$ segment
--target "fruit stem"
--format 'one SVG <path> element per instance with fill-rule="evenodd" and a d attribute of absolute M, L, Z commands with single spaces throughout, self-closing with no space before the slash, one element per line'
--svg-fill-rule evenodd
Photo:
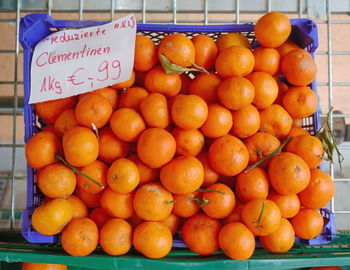
<path fill-rule="evenodd" d="M 263 151 L 261 150 L 256 150 L 256 153 L 260 159 L 263 158 Z"/>
<path fill-rule="evenodd" d="M 343 156 L 339 150 L 336 143 L 336 139 L 333 132 L 330 127 L 330 115 L 333 109 L 333 107 L 332 106 L 327 114 L 327 116 L 326 121 L 321 125 L 320 129 L 316 132 L 316 137 L 321 140 L 322 143 L 324 148 L 324 152 L 326 153 L 327 157 L 322 157 L 324 160 L 329 161 L 333 164 L 334 164 L 333 157 L 334 150 L 336 151 L 338 159 L 338 163 L 340 168 L 340 172 L 342 169 L 342 162 L 344 161 L 344 157 Z"/>
<path fill-rule="evenodd" d="M 258 221 L 253 222 L 253 224 L 257 224 L 257 227 L 259 230 L 263 228 L 262 227 L 260 223 L 262 218 L 262 216 L 265 210 L 265 201 L 263 200 L 262 204 L 262 208 L 259 216 L 257 220 Z"/>
<path fill-rule="evenodd" d="M 160 61 L 163 68 L 167 74 L 173 74 L 171 73 L 179 74 L 179 75 L 185 72 L 191 72 L 189 71 L 199 72 L 203 72 L 207 73 L 209 72 L 202 67 L 200 67 L 194 63 L 193 62 L 193 66 L 196 68 L 185 68 L 176 64 L 172 63 L 164 54 L 161 54 L 160 57 Z"/>
<path fill-rule="evenodd" d="M 205 72 L 203 73 L 209 74 L 209 72 L 203 67 L 199 66 L 194 62 L 191 64 L 197 69 L 202 72 Z"/>
<path fill-rule="evenodd" d="M 247 173 L 264 162 L 265 161 L 276 155 L 284 148 L 286 144 L 294 138 L 295 137 L 290 137 L 285 140 L 287 141 L 284 141 L 282 145 L 281 145 L 273 152 L 267 156 L 261 159 L 248 168 L 243 171 L 246 173 Z"/>
<path fill-rule="evenodd" d="M 195 201 L 195 204 L 196 202 L 198 206 L 201 207 L 205 206 L 209 201 L 208 199 L 191 198 L 190 198 L 190 197 L 186 199 Z"/>
<path fill-rule="evenodd" d="M 176 203 L 176 200 L 171 200 L 173 201 L 165 201 L 164 204 L 169 205 L 167 204 L 172 204 Z"/>
<path fill-rule="evenodd" d="M 96 136 L 99 141 L 99 133 L 97 128 L 95 124 L 93 122 L 92 124 L 92 128 L 95 133 Z"/>
<path fill-rule="evenodd" d="M 55 157 L 61 162 L 67 166 L 72 169 L 73 173 L 76 173 L 81 175 L 93 182 L 93 183 L 97 185 L 101 188 L 105 188 L 105 187 L 95 180 L 83 172 L 79 170 L 75 167 L 69 163 L 62 157 L 58 154 L 56 154 Z"/>
<path fill-rule="evenodd" d="M 206 189 L 200 188 L 195 191 L 197 192 L 215 192 L 225 195 L 225 192 L 215 189 Z"/>

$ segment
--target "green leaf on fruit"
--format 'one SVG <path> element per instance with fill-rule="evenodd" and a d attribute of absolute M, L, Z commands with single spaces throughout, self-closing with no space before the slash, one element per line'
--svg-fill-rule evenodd
<path fill-rule="evenodd" d="M 337 153 L 338 160 L 338 163 L 340 167 L 340 170 L 342 170 L 342 163 L 344 160 L 344 158 L 337 146 L 335 137 L 332 130 L 331 129 L 330 119 L 330 115 L 333 109 L 334 108 L 331 108 L 327 115 L 326 121 L 322 124 L 320 128 L 317 132 L 316 137 L 321 140 L 321 141 L 323 145 L 326 156 L 321 158 L 325 160 L 330 161 L 333 165 L 334 163 L 333 157 L 334 151 Z"/>
<path fill-rule="evenodd" d="M 198 66 L 194 63 L 193 62 L 193 66 L 196 68 L 185 68 L 176 64 L 172 63 L 165 55 L 161 54 L 160 56 L 160 60 L 161 64 L 164 69 L 166 73 L 171 74 L 179 74 L 179 75 L 185 72 L 192 72 L 190 71 L 197 72 L 202 72 L 207 73 L 209 72 L 202 67 Z"/>

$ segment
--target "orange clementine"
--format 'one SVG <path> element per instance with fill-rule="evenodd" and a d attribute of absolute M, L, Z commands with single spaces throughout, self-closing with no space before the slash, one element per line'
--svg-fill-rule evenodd
<path fill-rule="evenodd" d="M 167 97 L 168 98 L 170 98 L 176 95 L 180 92 L 182 83 L 181 80 L 180 75 L 174 73 L 170 74 L 169 74 L 164 71 L 163 67 L 159 66 L 156 66 L 147 72 L 144 81 L 145 88 L 150 92 L 155 92 L 160 93 Z"/>
<path fill-rule="evenodd" d="M 140 110 L 143 117 L 145 121 L 149 127 L 166 128 L 170 122 L 170 113 L 169 115 L 167 100 L 165 96 L 159 93 L 152 93 L 145 97 L 144 97 L 140 103 Z"/>
<path fill-rule="evenodd" d="M 272 48 L 258 47 L 253 52 L 253 53 L 255 60 L 254 71 L 262 71 L 274 76 L 278 71 L 280 63 L 280 55 L 278 51 L 276 49 Z"/>
<path fill-rule="evenodd" d="M 209 104 L 209 103 L 216 102 L 217 100 L 217 88 L 221 81 L 220 77 L 216 74 L 212 72 L 207 73 L 201 73 L 196 76 L 192 81 L 190 81 L 188 88 L 188 93 L 192 95 L 196 95 L 200 96 L 203 100 Z"/>
<path fill-rule="evenodd" d="M 152 168 L 141 161 L 137 154 L 134 154 L 130 156 L 129 155 L 128 159 L 135 163 L 138 169 L 140 177 L 140 182 L 138 183 L 142 184 L 150 182 L 155 181 L 158 179 L 159 179 L 159 170 L 154 168 Z"/>
<path fill-rule="evenodd" d="M 293 217 L 299 212 L 300 208 L 300 202 L 298 197 L 297 194 L 286 195 L 282 195 L 275 192 L 270 192 L 267 198 L 270 200 L 274 201 L 280 209 L 282 217 L 287 218 L 291 218 Z"/>
<path fill-rule="evenodd" d="M 131 87 L 121 92 L 121 94 L 119 104 L 119 108 L 129 108 L 134 109 L 134 110 L 139 112 L 140 108 L 140 104 L 143 99 L 149 95 L 147 94 L 149 94 L 147 90 L 141 87 Z"/>
<path fill-rule="evenodd" d="M 214 252 L 219 249 L 218 238 L 219 233 L 221 228 L 221 224 L 219 221 L 204 214 L 196 214 L 185 221 L 181 229 L 181 233 L 183 240 L 189 249 L 193 252 L 202 255 L 208 255 Z"/>
<path fill-rule="evenodd" d="M 287 16 L 279 12 L 270 12 L 259 18 L 254 28 L 256 38 L 260 44 L 266 47 L 273 47 L 271 48 L 277 47 L 283 44 L 288 38 L 291 32 L 292 27 L 290 22 Z"/>
<path fill-rule="evenodd" d="M 140 159 L 144 163 L 152 168 L 159 168 L 169 162 L 173 157 L 175 153 L 176 149 L 176 143 L 174 138 L 169 132 L 164 129 L 156 128 L 147 128 L 141 135 L 137 143 L 137 152 Z"/>
<path fill-rule="evenodd" d="M 286 139 L 290 137 L 296 137 L 300 135 L 310 135 L 308 131 L 301 127 L 296 126 L 292 126 L 291 130 L 290 131 L 285 137 L 284 139 Z"/>
<path fill-rule="evenodd" d="M 259 112 L 256 108 L 256 107 L 250 104 L 242 109 L 235 111 L 231 111 L 232 115 L 233 122 L 232 127 L 230 133 L 235 136 L 242 139 L 249 137 L 256 133 L 259 129 L 260 127 L 260 116 Z"/>
<path fill-rule="evenodd" d="M 97 128 L 100 128 L 107 124 L 111 116 L 113 111 L 112 106 L 108 100 L 108 99 L 98 95 L 90 94 L 79 100 L 75 110 L 75 115 L 77 123 L 85 127 L 92 128 L 93 123 Z"/>
<path fill-rule="evenodd" d="M 285 76 L 288 82 L 294 85 L 299 86 L 307 86 L 313 81 L 315 77 L 317 72 L 317 68 L 315 63 L 310 53 L 305 50 L 301 49 L 295 49 L 286 54 L 283 58 L 281 62 L 281 71 Z"/>
<path fill-rule="evenodd" d="M 209 149 L 209 163 L 212 169 L 218 173 L 225 176 L 233 176 L 238 174 L 248 165 L 249 157 L 247 149 L 243 143 L 237 138 L 230 135 L 226 135 L 221 137 L 214 140 Z"/>
<path fill-rule="evenodd" d="M 44 195 L 50 198 L 65 198 L 69 196 L 74 192 L 76 185 L 76 177 L 72 170 L 68 167 L 60 163 L 55 163 L 47 166 L 40 170 L 38 176 L 39 180 L 37 184 L 39 188 Z"/>
<path fill-rule="evenodd" d="M 113 132 L 110 127 L 104 127 L 99 130 L 99 151 L 98 158 L 104 162 L 107 163 L 111 163 L 115 160 L 119 158 L 126 157 L 128 154 L 130 149 L 130 145 L 126 142 L 118 138 Z"/>
<path fill-rule="evenodd" d="M 97 193 L 101 192 L 107 185 L 107 172 L 108 168 L 106 164 L 105 165 L 102 161 L 96 160 L 91 163 L 87 165 L 80 168 L 79 167 L 80 171 L 81 171 L 100 184 L 102 186 L 100 186 L 93 182 L 91 180 L 80 174 L 77 174 L 77 185 L 82 189 L 90 193 L 96 194 Z"/>
<path fill-rule="evenodd" d="M 172 210 L 174 214 L 180 217 L 187 218 L 192 216 L 196 214 L 200 209 L 199 204 L 195 201 L 200 199 L 201 195 L 199 192 L 191 192 L 193 193 L 183 194 L 174 194 L 173 197 L 175 202 L 174 205 L 173 210 Z"/>
<path fill-rule="evenodd" d="M 109 187 L 104 190 L 100 199 L 100 203 L 101 207 L 109 216 L 113 217 L 126 219 L 131 217 L 133 213 L 133 205 L 132 205 L 134 194 L 133 192 L 127 193 L 124 194 L 115 192 L 110 188 Z"/>
<path fill-rule="evenodd" d="M 208 115 L 207 119 L 201 127 L 201 130 L 205 136 L 211 138 L 215 138 L 220 137 L 227 134 L 230 130 L 232 126 L 232 115 L 230 111 L 228 109 L 221 105 L 216 103 L 213 103 L 208 105 Z"/>
<path fill-rule="evenodd" d="M 235 191 L 238 197 L 242 202 L 246 202 L 252 199 L 258 198 L 261 199 L 266 199 L 268 195 L 269 191 L 269 182 L 267 173 L 262 169 L 258 167 L 255 167 L 247 173 L 243 172 L 238 175 L 236 179 Z"/>
<path fill-rule="evenodd" d="M 253 70 L 254 66 L 254 61 L 255 63 L 254 57 L 251 51 L 245 47 L 239 46 L 232 46 L 223 50 L 219 55 L 215 63 L 216 70 L 221 77 L 226 78 L 237 76 L 245 76 L 249 74 Z"/>
<path fill-rule="evenodd" d="M 266 236 L 260 236 L 259 239 L 264 249 L 274 253 L 284 253 L 290 250 L 292 247 L 294 243 L 295 239 L 295 234 L 294 230 L 292 226 L 288 220 L 282 217 L 280 227 L 274 232 Z"/>
<path fill-rule="evenodd" d="M 310 170 L 308 166 L 303 159 L 296 155 L 292 153 L 287 152 L 283 152 L 273 158 L 269 165 L 268 171 L 271 187 L 277 192 L 283 195 L 289 195 L 297 193 L 301 191 L 307 187 L 310 181 Z"/>
<path fill-rule="evenodd" d="M 232 222 L 224 225 L 220 231 L 218 241 L 219 239 L 219 245 L 223 252 L 229 257 L 236 260 L 245 260 L 249 259 L 252 255 L 254 251 L 255 247 L 255 239 L 253 234 L 245 225 L 240 222 Z"/>
<path fill-rule="evenodd" d="M 133 235 L 133 244 L 136 250 L 143 254 L 145 256 L 152 259 L 159 259 L 166 256 L 170 252 L 172 245 L 172 235 L 170 230 L 168 226 L 160 222 L 154 221 L 144 221 L 135 228 Z"/>
<path fill-rule="evenodd" d="M 174 203 L 172 194 L 159 183 L 147 183 L 142 185 L 136 190 L 135 195 L 133 201 L 133 206 L 136 214 L 141 218 L 145 220 L 158 221 L 165 219 L 171 212 L 173 208 L 173 203 Z"/>
<path fill-rule="evenodd" d="M 113 256 L 126 254 L 130 250 L 132 242 L 132 228 L 130 224 L 126 221 L 120 218 L 112 218 L 105 223 L 102 227 L 99 232 L 99 243 L 104 251 L 109 255 Z"/>
<path fill-rule="evenodd" d="M 176 142 L 176 154 L 181 155 L 185 155 L 196 156 L 200 153 L 203 148 L 204 144 L 204 139 L 205 141 L 203 134 L 198 129 L 184 130 L 177 127 L 170 133 L 173 135 Z"/>
<path fill-rule="evenodd" d="M 111 217 L 100 207 L 99 207 L 92 209 L 92 210 L 89 214 L 89 218 L 94 221 L 97 226 L 100 229 Z"/>
<path fill-rule="evenodd" d="M 97 159 L 99 151 L 99 144 L 95 134 L 94 134 L 92 130 L 84 127 L 75 127 L 66 132 L 63 137 L 63 142 L 62 140 L 64 154 L 66 159 L 71 165 L 79 167 L 88 165 Z"/>
<path fill-rule="evenodd" d="M 271 234 L 275 231 L 280 227 L 281 219 L 281 214 L 280 210 L 276 204 L 272 201 L 265 199 L 253 199 L 246 203 L 246 204 L 242 210 L 241 215 L 244 224 L 252 231 L 254 235 L 262 236 Z"/>
<path fill-rule="evenodd" d="M 73 210 L 73 218 L 80 218 L 87 217 L 88 215 L 88 210 L 86 206 L 82 200 L 77 196 L 76 195 L 72 195 L 67 198 L 67 200 L 72 204 Z"/>
<path fill-rule="evenodd" d="M 249 154 L 249 164 L 253 164 L 257 162 L 263 158 L 267 156 L 276 150 L 277 150 L 280 145 L 280 140 L 279 142 L 278 138 L 271 134 L 263 132 L 258 132 L 253 135 L 245 140 L 244 143 L 248 150 Z M 268 162 L 264 164 L 266 165 Z"/>
<path fill-rule="evenodd" d="M 322 215 L 316 210 L 314 210 L 305 208 L 299 210 L 298 214 L 291 219 L 291 223 L 294 229 L 296 236 L 297 236 L 303 239 L 312 239 L 319 235 L 322 231 L 324 225 L 324 221 Z"/>
<path fill-rule="evenodd" d="M 167 164 L 162 167 L 160 171 L 160 179 L 165 188 L 171 192 L 175 194 L 185 194 L 193 192 L 199 188 L 203 184 L 204 173 L 202 164 L 199 160 L 194 157 L 190 156 L 181 156 L 174 158 Z"/>
<path fill-rule="evenodd" d="M 275 48 L 279 53 L 281 59 L 289 52 L 295 49 L 301 48 L 297 45 L 297 44 L 290 40 L 286 40 L 283 44 Z"/>
<path fill-rule="evenodd" d="M 114 134 L 120 139 L 127 142 L 133 142 L 137 140 L 141 133 L 146 127 L 143 119 L 141 115 L 133 109 L 127 108 L 122 108 L 115 111 L 112 116 L 110 120 L 110 127 Z"/>
<path fill-rule="evenodd" d="M 160 221 L 162 223 L 169 227 L 170 230 L 172 235 L 174 235 L 176 233 L 180 223 L 180 218 L 174 214 L 172 213 L 170 213 L 168 217 Z"/>
<path fill-rule="evenodd" d="M 63 229 L 71 220 L 73 216 L 73 209 L 72 205 L 69 201 L 65 199 L 58 198 L 50 201 L 42 205 L 35 209 L 32 215 L 31 220 L 34 230 L 42 234 L 47 235 L 54 235 L 60 233 Z"/>
<path fill-rule="evenodd" d="M 274 102 L 276 104 L 282 105 L 282 100 L 285 93 L 287 92 L 289 88 L 287 84 L 281 81 L 277 80 L 276 79 L 278 86 L 278 93 L 277 97 Z"/>
<path fill-rule="evenodd" d="M 202 195 L 202 199 L 205 203 L 202 209 L 208 216 L 213 218 L 220 219 L 227 217 L 233 210 L 236 202 L 235 196 L 231 188 L 226 185 L 222 183 L 216 183 L 207 187 L 206 190 Z"/>
<path fill-rule="evenodd" d="M 307 117 L 311 115 L 316 112 L 317 106 L 317 95 L 308 87 L 290 87 L 284 95 L 282 100 L 283 106 L 293 118 L 303 118 Z"/>
<path fill-rule="evenodd" d="M 276 81 L 271 75 L 265 72 L 259 71 L 254 71 L 246 77 L 253 85 L 255 89 L 255 94 L 254 98 L 252 102 L 256 107 L 258 109 L 263 109 L 267 108 L 272 104 L 273 104 L 278 95 L 278 91 L 279 91 L 277 82 Z"/>
<path fill-rule="evenodd" d="M 255 87 L 248 79 L 239 77 L 233 77 L 225 80 L 221 82 L 217 89 L 217 94 L 220 101 L 223 105 L 229 109 L 235 110 L 239 110 L 249 105 L 253 101 L 255 94 Z"/>
<path fill-rule="evenodd" d="M 197 66 L 203 67 L 207 70 L 211 70 L 213 67 L 218 53 L 218 49 L 213 39 L 207 35 L 199 34 L 191 39 L 195 49 L 195 62 Z"/>
<path fill-rule="evenodd" d="M 137 166 L 130 160 L 125 158 L 121 158 L 114 161 L 108 169 L 107 175 L 107 179 L 108 185 L 113 191 L 120 193 L 128 193 L 132 191 L 136 188 L 139 183 L 140 179 L 140 175 Z"/>
<path fill-rule="evenodd" d="M 324 148 L 321 140 L 314 136 L 308 135 L 299 135 L 293 138 L 288 144 L 286 148 L 286 151 L 296 154 L 300 157 L 306 162 L 310 169 L 314 169 L 318 167 L 322 163 L 322 159 L 324 152 Z"/>
<path fill-rule="evenodd" d="M 98 95 L 105 98 L 109 101 L 112 106 L 113 111 L 114 110 L 117 108 L 119 99 L 119 92 L 114 89 L 115 88 L 109 87 L 105 87 L 89 92 L 88 92 L 81 94 L 78 96 L 79 100 L 86 96 L 91 94 Z"/>
<path fill-rule="evenodd" d="M 245 36 L 240 33 L 228 33 L 220 35 L 216 43 L 219 53 L 225 49 L 231 46 L 241 46 L 245 47 L 250 50 L 251 50 L 251 45 L 247 37 Z"/>
<path fill-rule="evenodd" d="M 135 71 L 144 72 L 149 70 L 158 62 L 157 49 L 151 38 L 148 37 L 143 35 L 138 35 L 136 36 L 135 45 L 134 66 Z"/>
<path fill-rule="evenodd" d="M 28 163 L 31 167 L 35 169 L 39 169 L 44 167 L 56 161 L 55 155 L 61 151 L 62 147 L 61 143 L 58 137 L 54 133 L 47 131 L 41 131 L 36 134 L 30 138 L 26 144 L 25 149 L 25 153 L 26 159 Z"/>
<path fill-rule="evenodd" d="M 333 197 L 335 188 L 334 183 L 331 177 L 326 173 L 318 169 L 312 169 L 311 172 L 310 182 L 308 186 L 298 194 L 301 203 L 304 207 L 312 209 L 316 209 L 324 207 L 331 199 Z"/>
<path fill-rule="evenodd" d="M 60 114 L 56 120 L 54 124 L 55 129 L 56 129 L 60 136 L 61 138 L 65 132 L 66 133 L 69 129 L 78 126 L 78 124 L 75 117 L 75 110 L 73 109 L 68 109 Z"/>
<path fill-rule="evenodd" d="M 48 124 L 54 124 L 54 123 L 60 114 L 64 111 L 68 109 L 72 109 L 76 104 L 77 100 L 77 97 L 73 96 L 61 99 L 51 100 L 43 102 L 35 103 L 34 108 L 37 115 Z"/>
<path fill-rule="evenodd" d="M 158 49 L 158 56 L 163 55 L 167 57 L 171 62 L 177 65 L 184 67 L 189 67 L 194 63 L 195 59 L 195 47 L 189 38 L 182 34 L 177 33 L 175 34 L 170 34 L 164 37 L 160 42 Z"/>
<path fill-rule="evenodd" d="M 99 237 L 98 229 L 95 223 L 91 219 L 87 218 L 78 218 L 72 220 L 64 229 L 62 232 L 62 236 L 61 240 L 63 249 L 68 253 L 73 256 L 86 256 L 95 250 L 98 244 L 98 235 Z"/>
<path fill-rule="evenodd" d="M 233 210 L 226 218 L 222 219 L 222 222 L 224 225 L 232 222 L 241 222 L 241 212 L 245 205 L 245 204 L 238 200 L 237 199 L 235 206 Z"/>
<path fill-rule="evenodd" d="M 204 177 L 202 185 L 204 187 L 215 183 L 217 182 L 219 178 L 219 174 L 217 173 L 210 167 L 208 157 L 208 152 L 201 152 L 197 157 L 198 160 L 202 163 L 204 172 Z"/>
<path fill-rule="evenodd" d="M 285 136 L 289 133 L 292 126 L 293 121 L 291 117 L 285 109 L 281 106 L 277 104 L 272 104 L 271 106 L 265 109 L 260 110 L 260 131 L 269 133 L 277 137 L 277 138 L 281 138 Z"/>
<path fill-rule="evenodd" d="M 77 187 L 75 193 L 84 203 L 88 208 L 95 208 L 100 206 L 100 198 L 102 194 L 102 192 L 93 194 L 93 193 L 88 192 L 81 188 Z"/>
<path fill-rule="evenodd" d="M 171 113 L 172 119 L 177 127 L 184 129 L 197 129 L 201 127 L 207 119 L 208 113 L 208 107 L 205 101 L 200 97 L 196 95 L 188 95 L 178 94 L 175 98 L 171 108 Z"/>
<path fill-rule="evenodd" d="M 32 263 L 26 262 L 22 264 L 22 266 L 21 270 L 68 270 L 67 265 L 57 264 L 38 263 Z"/>

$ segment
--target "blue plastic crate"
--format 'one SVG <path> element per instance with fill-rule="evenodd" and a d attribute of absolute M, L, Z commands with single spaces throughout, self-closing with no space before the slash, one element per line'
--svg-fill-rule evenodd
<path fill-rule="evenodd" d="M 46 14 L 30 14 L 21 19 L 19 40 L 24 50 L 24 109 L 25 143 L 40 129 L 38 120 L 32 105 L 28 104 L 30 93 L 30 70 L 32 54 L 35 46 L 41 40 L 53 32 L 65 29 L 74 28 L 80 28 L 101 25 L 107 22 L 83 21 L 75 21 L 55 20 Z M 191 37 L 197 34 L 207 34 L 215 40 L 223 33 L 234 32 L 239 32 L 248 37 L 252 43 L 254 48 L 259 46 L 254 37 L 254 25 L 250 24 L 244 24 L 236 25 L 232 24 L 220 25 L 175 25 L 153 24 L 137 24 L 137 32 L 150 37 L 157 44 L 166 35 L 170 33 L 179 32 Z M 45 236 L 36 232 L 32 227 L 30 218 L 33 211 L 41 202 L 41 194 L 35 184 L 34 177 L 34 170 L 27 164 L 27 209 L 23 212 L 22 219 L 22 234 L 29 242 L 36 243 L 52 243 L 60 241 L 59 235 L 51 236 Z M 317 26 L 310 19 L 291 19 L 292 29 L 291 39 L 301 47 L 307 49 L 312 55 L 318 46 Z M 309 244 L 324 244 L 330 242 L 335 235 L 334 216 L 330 211 L 325 209 L 321 211 L 326 221 L 324 229 L 320 236 L 305 243 Z M 307 118 L 303 119 L 303 127 L 308 130 L 313 136 L 319 128 L 319 110 L 315 114 Z M 184 243 L 180 240 L 174 240 L 173 247 L 184 247 Z M 311 87 L 316 93 L 316 81 L 312 81 Z"/>

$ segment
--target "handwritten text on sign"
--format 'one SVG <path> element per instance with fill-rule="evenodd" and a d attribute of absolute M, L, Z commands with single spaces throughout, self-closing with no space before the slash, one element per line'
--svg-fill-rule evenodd
<path fill-rule="evenodd" d="M 81 29 L 60 31 L 50 35 L 38 43 L 34 51 L 31 66 L 31 93 L 29 103 L 34 103 L 62 98 L 75 95 L 104 87 L 120 82 L 128 80 L 132 72 L 134 60 L 134 52 L 136 32 L 136 21 L 134 15 L 131 14 L 127 16 L 107 24 L 99 26 Z"/>

